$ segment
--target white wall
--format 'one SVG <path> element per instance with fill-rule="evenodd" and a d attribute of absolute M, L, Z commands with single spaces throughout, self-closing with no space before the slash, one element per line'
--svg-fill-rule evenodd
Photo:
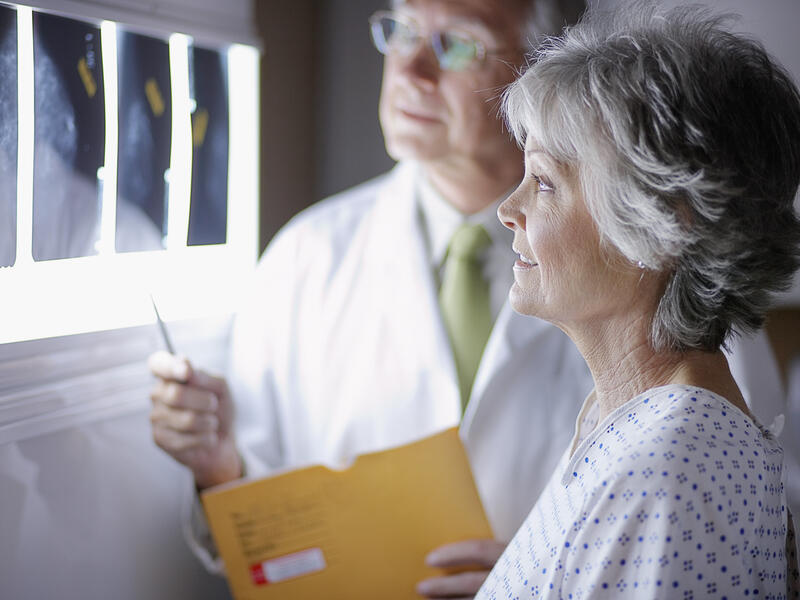
<path fill-rule="evenodd" d="M 0 346 L 0 598 L 11 600 L 41 600 L 55 597 L 63 600 L 222 599 L 229 597 L 224 579 L 208 575 L 186 546 L 181 531 L 181 513 L 193 489 L 190 474 L 160 451 L 152 442 L 148 417 L 151 380 L 146 368 L 146 356 L 163 346 L 155 325 L 135 328 L 19 343 Z M 198 363 L 219 371 L 224 367 L 229 318 L 171 324 L 174 343 Z"/>

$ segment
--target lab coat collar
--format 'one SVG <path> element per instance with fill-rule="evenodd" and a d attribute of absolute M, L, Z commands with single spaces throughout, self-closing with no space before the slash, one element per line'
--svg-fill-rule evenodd
<path fill-rule="evenodd" d="M 550 333 L 554 326 L 535 317 L 524 316 L 514 312 L 507 299 L 498 316 L 485 349 L 473 386 L 471 398 L 464 415 L 461 427 L 462 436 L 466 436 L 470 431 L 478 411 L 490 409 L 499 400 L 488 395 L 487 392 L 496 377 L 506 377 L 506 368 L 515 358 L 530 351 L 529 347 L 540 336 Z"/>

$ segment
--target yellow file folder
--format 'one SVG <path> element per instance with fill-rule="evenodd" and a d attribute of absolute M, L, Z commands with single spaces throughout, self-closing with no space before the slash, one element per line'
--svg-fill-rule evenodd
<path fill-rule="evenodd" d="M 425 566 L 424 557 L 434 548 L 454 541 L 492 537 L 457 430 L 452 429 L 404 446 L 358 457 L 350 468 L 340 471 L 314 466 L 263 479 L 211 489 L 201 496 L 216 545 L 224 562 L 229 583 L 236 600 L 286 599 L 399 600 L 416 598 L 415 583 L 443 572 Z"/>

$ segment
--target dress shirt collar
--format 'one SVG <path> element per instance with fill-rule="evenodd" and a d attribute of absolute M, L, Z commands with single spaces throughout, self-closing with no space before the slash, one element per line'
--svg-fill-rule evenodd
<path fill-rule="evenodd" d="M 463 214 L 444 199 L 422 173 L 418 182 L 418 199 L 432 266 L 437 269 L 442 265 L 452 236 L 461 225 L 466 223 L 483 225 L 491 239 L 493 248 L 499 245 L 504 247 L 509 245 L 509 232 L 500 222 L 497 217 L 497 207 L 512 192 L 513 188 L 490 205 L 477 213 L 470 215 Z"/>

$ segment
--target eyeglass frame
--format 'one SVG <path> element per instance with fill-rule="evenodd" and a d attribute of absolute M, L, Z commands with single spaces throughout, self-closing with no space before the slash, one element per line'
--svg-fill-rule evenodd
<path fill-rule="evenodd" d="M 415 33 L 415 47 L 422 41 L 426 39 L 434 53 L 437 63 L 442 70 L 453 72 L 461 72 L 477 65 L 483 64 L 487 56 L 499 55 L 516 50 L 514 47 L 487 49 L 484 43 L 470 34 L 453 29 L 436 30 L 432 31 L 426 36 L 422 34 L 422 28 L 418 22 L 411 17 L 396 11 L 386 10 L 379 10 L 372 14 L 368 19 L 370 26 L 370 37 L 374 46 L 382 55 L 386 56 L 390 54 L 389 42 L 381 32 L 380 37 L 385 42 L 383 50 L 376 41 L 375 28 L 381 28 L 380 21 L 385 18 L 389 18 L 406 26 Z M 476 54 L 464 68 L 460 69 L 447 68 L 442 63 L 444 51 L 441 44 L 441 35 L 455 32 L 473 42 L 476 49 Z M 412 54 L 414 50 L 410 50 L 406 55 Z"/>

